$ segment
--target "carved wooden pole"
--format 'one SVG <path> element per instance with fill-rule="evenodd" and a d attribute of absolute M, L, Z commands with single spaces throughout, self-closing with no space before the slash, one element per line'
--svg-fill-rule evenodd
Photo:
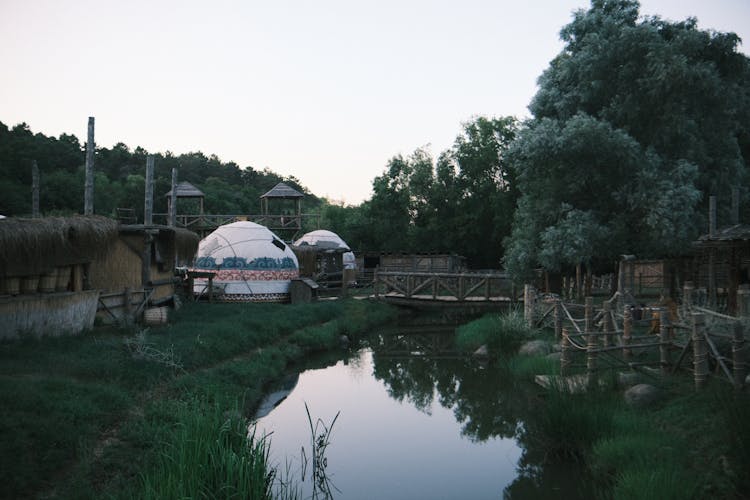
<path fill-rule="evenodd" d="M 170 203 L 169 224 L 172 228 L 176 226 L 177 198 L 177 191 L 176 193 L 177 185 L 178 171 L 177 167 L 172 169 L 171 190 Z"/>
<path fill-rule="evenodd" d="M 86 215 L 92 215 L 94 212 L 93 194 L 94 196 L 94 154 L 95 150 L 94 133 L 94 117 L 88 117 L 88 136 L 86 148 L 85 171 L 84 213 Z"/>
<path fill-rule="evenodd" d="M 154 156 L 148 155 L 146 162 L 145 196 L 144 217 L 144 225 L 148 226 L 153 225 L 153 198 L 154 176 Z"/>
<path fill-rule="evenodd" d="M 39 195 L 40 187 L 39 170 L 37 160 L 32 160 L 32 217 L 36 218 L 40 217 L 40 206 Z"/>
<path fill-rule="evenodd" d="M 702 389 L 706 383 L 708 375 L 708 366 L 707 347 L 704 335 L 705 331 L 705 318 L 703 313 L 692 313 L 693 323 L 692 337 L 693 347 L 694 379 L 696 390 Z"/>
<path fill-rule="evenodd" d="M 670 327 L 668 312 L 666 308 L 659 308 L 658 311 L 660 323 L 659 335 L 660 341 L 660 366 L 662 375 L 665 375 L 669 373 L 669 366 L 670 362 L 669 357 L 669 325 Z"/>

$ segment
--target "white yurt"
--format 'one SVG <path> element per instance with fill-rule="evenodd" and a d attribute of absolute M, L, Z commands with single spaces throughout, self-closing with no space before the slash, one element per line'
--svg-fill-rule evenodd
<path fill-rule="evenodd" d="M 242 221 L 220 226 L 200 242 L 195 263 L 194 271 L 212 271 L 216 273 L 213 279 L 214 295 L 218 300 L 229 301 L 268 302 L 285 302 L 289 300 L 289 288 L 291 280 L 299 276 L 298 260 L 289 246 L 284 243 L 266 227 L 252 222 Z M 207 293 L 208 279 L 195 278 L 193 293 L 200 295 Z"/>
<path fill-rule="evenodd" d="M 325 230 L 316 230 L 307 233 L 293 243 L 295 247 L 303 247 L 307 245 L 318 248 L 323 250 L 328 249 L 343 251 L 342 257 L 344 273 L 347 275 L 345 279 L 348 283 L 356 280 L 356 260 L 355 255 L 350 249 L 349 245 L 337 234 L 331 231 Z"/>

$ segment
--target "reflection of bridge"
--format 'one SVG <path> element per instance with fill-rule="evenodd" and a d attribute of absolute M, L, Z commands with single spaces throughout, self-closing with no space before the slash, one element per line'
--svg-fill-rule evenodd
<path fill-rule="evenodd" d="M 495 308 L 507 308 L 514 302 L 515 290 L 511 281 L 505 272 L 483 272 L 443 273 L 376 271 L 373 283 L 375 298 L 401 305 L 420 306 Z"/>
<path fill-rule="evenodd" d="M 443 333 L 434 333 L 434 328 L 427 328 L 423 326 L 409 328 L 400 326 L 397 330 L 401 334 L 387 334 L 380 337 L 377 344 L 373 346 L 374 355 L 379 359 L 412 359 L 417 358 L 440 359 L 460 359 L 466 356 L 456 349 L 454 339 L 453 328 Z"/>

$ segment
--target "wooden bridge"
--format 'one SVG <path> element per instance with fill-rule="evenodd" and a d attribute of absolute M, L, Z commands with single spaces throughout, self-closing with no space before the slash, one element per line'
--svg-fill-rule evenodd
<path fill-rule="evenodd" d="M 443 273 L 384 271 L 377 270 L 374 275 L 373 284 L 375 298 L 401 305 L 418 306 L 496 308 L 501 309 L 508 308 L 515 300 L 515 290 L 507 274 L 500 272 L 477 272 Z"/>

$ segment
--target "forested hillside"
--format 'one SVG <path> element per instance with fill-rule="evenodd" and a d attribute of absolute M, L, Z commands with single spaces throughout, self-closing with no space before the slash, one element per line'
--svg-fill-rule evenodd
<path fill-rule="evenodd" d="M 36 160 L 40 173 L 40 208 L 43 214 L 83 213 L 83 204 L 85 145 L 74 135 L 63 134 L 57 138 L 34 132 L 24 123 L 10 127 L 0 122 L 0 214 L 8 216 L 20 216 L 31 214 L 32 160 Z M 167 153 L 155 153 L 155 212 L 167 212 L 167 201 L 164 195 L 171 189 L 171 169 L 176 166 L 179 170 L 179 180 L 191 182 L 205 193 L 205 211 L 216 214 L 254 214 L 259 212 L 259 197 L 282 180 L 306 195 L 304 202 L 306 211 L 317 210 L 322 201 L 306 190 L 294 176 L 285 178 L 267 169 L 259 171 L 249 167 L 240 168 L 236 163 L 221 161 L 218 157 L 197 152 L 176 155 Z M 111 148 L 97 147 L 95 162 L 95 190 L 94 209 L 96 214 L 113 215 L 116 208 L 134 208 L 141 221 L 144 205 L 146 150 L 140 147 L 132 149 L 121 142 Z M 191 210 L 188 204 L 180 210 Z"/>

